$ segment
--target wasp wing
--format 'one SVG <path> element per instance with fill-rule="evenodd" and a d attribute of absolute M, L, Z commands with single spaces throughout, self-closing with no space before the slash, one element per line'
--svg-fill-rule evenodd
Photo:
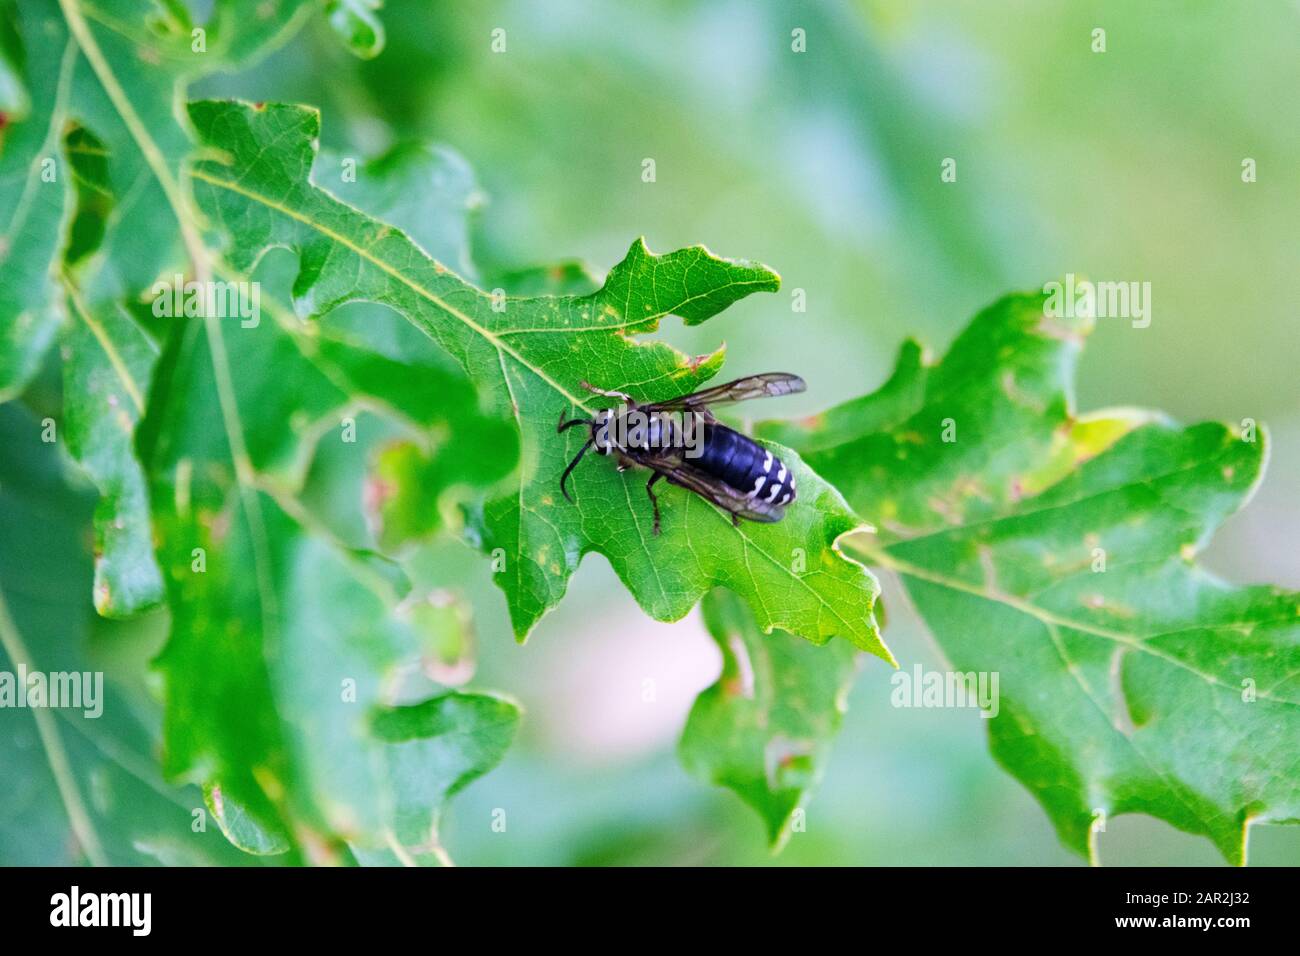
<path fill-rule="evenodd" d="M 781 520 L 784 515 L 785 506 L 767 502 L 754 497 L 748 497 L 717 478 L 689 464 L 678 453 L 659 456 L 639 456 L 636 463 L 661 473 L 668 482 L 696 493 L 724 511 L 755 522 L 774 523 Z"/>
<path fill-rule="evenodd" d="M 647 410 L 691 409 L 714 405 L 734 403 L 762 397 L 777 397 L 804 391 L 807 385 L 801 377 L 792 374 L 775 372 L 754 375 L 678 397 L 643 406 Z"/>

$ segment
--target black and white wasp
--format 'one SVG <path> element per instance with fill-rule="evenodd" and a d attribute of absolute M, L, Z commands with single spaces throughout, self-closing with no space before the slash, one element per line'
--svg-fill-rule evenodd
<path fill-rule="evenodd" d="M 600 455 L 617 455 L 619 471 L 638 465 L 653 471 L 645 487 L 652 503 L 654 534 L 660 534 L 660 512 L 654 485 L 661 479 L 694 492 L 730 514 L 736 526 L 741 518 L 768 523 L 779 521 L 796 495 L 795 477 L 777 457 L 750 438 L 716 421 L 709 406 L 802 392 L 807 386 L 802 378 L 788 373 L 767 373 L 744 378 L 665 401 L 641 404 L 626 394 L 583 385 L 597 394 L 622 399 L 623 406 L 598 410 L 592 419 L 559 420 L 557 433 L 585 424 L 591 435 L 564 471 L 559 483 L 563 494 L 572 503 L 565 482 L 588 450 L 595 448 Z"/>

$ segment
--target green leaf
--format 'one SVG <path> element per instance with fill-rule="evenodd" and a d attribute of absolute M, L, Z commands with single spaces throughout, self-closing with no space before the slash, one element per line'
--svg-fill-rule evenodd
<path fill-rule="evenodd" d="M 513 740 L 519 723 L 519 710 L 511 701 L 498 697 L 451 692 L 417 704 L 386 709 L 375 714 L 371 726 L 372 734 L 383 743 L 382 759 L 391 787 L 391 830 L 396 839 L 392 853 L 404 864 L 442 864 L 449 862 L 436 837 L 441 808 L 459 791 L 501 761 Z M 377 857 L 364 862 L 382 862 Z"/>
<path fill-rule="evenodd" d="M 75 0 L 29 8 L 22 34 L 61 40 L 66 51 L 63 115 L 77 123 L 50 122 L 51 130 L 68 130 L 55 181 L 70 183 L 77 202 L 60 247 L 69 312 L 64 369 L 68 444 L 99 487 L 96 601 L 107 614 L 129 614 L 159 600 L 161 579 L 153 563 L 151 526 L 160 536 L 175 630 L 159 665 L 167 679 L 165 770 L 208 786 L 212 810 L 233 841 L 264 853 L 290 846 L 314 859 L 345 859 L 348 846 L 390 846 L 392 821 L 384 808 L 385 781 L 374 776 L 381 745 L 365 730 L 368 715 L 392 696 L 378 682 L 426 646 L 424 617 L 403 604 L 405 582 L 397 568 L 337 543 L 300 499 L 320 435 L 357 410 L 387 415 L 424 451 L 440 482 L 473 484 L 487 471 L 467 455 L 464 467 L 448 467 L 434 451 L 448 442 L 437 434 L 452 414 L 468 421 L 464 435 L 499 424 L 480 414 L 472 387 L 444 361 L 404 352 L 396 356 L 305 326 L 269 296 L 265 305 L 275 322 L 253 321 L 233 335 L 217 320 L 136 323 L 140 299 L 160 272 L 181 271 L 181 245 L 189 262 L 182 279 L 212 280 L 216 260 L 189 201 L 182 168 L 193 143 L 172 107 L 185 80 L 250 55 L 291 28 L 298 11 L 290 4 L 228 2 L 215 7 L 206 33 L 190 24 L 184 6 L 139 5 L 116 16 Z M 351 670 L 348 708 L 340 708 L 340 686 L 326 694 L 319 682 L 338 675 L 308 669 L 320 659 Z M 133 439 L 159 467 L 152 481 L 156 522 L 151 523 Z M 514 449 L 508 431 L 496 441 L 493 476 L 512 468 Z M 150 333 L 170 339 L 162 380 L 148 391 L 156 357 Z M 347 602 L 343 613 L 324 615 L 325 602 L 310 602 L 315 586 Z M 337 654 L 322 659 L 309 623 L 339 643 Z M 48 57 L 26 59 L 34 77 L 50 74 Z M 323 748 L 324 732 L 338 741 L 337 753 Z"/>
<path fill-rule="evenodd" d="M 560 600 L 584 553 L 604 553 L 646 612 L 663 621 L 681 618 L 712 586 L 723 585 L 747 598 L 763 630 L 778 626 L 820 643 L 837 634 L 887 659 L 871 610 L 878 586 L 864 568 L 840 554 L 836 542 L 860 525 L 838 494 L 790 452 L 776 448 L 798 479 L 801 499 L 781 523 L 733 528 L 729 518 L 698 498 L 671 490 L 662 495 L 664 535 L 652 537 L 643 476 L 617 474 L 606 462 L 589 461 L 574 474 L 577 507 L 559 496 L 559 474 L 581 444 L 580 436 L 555 434 L 558 414 L 589 413 L 598 405 L 580 383 L 634 390 L 648 401 L 693 390 L 719 371 L 722 351 L 693 360 L 661 342 L 637 342 L 632 336 L 651 331 L 670 313 L 696 325 L 752 292 L 777 289 L 779 277 L 762 265 L 720 259 L 698 246 L 657 257 L 639 239 L 597 292 L 584 296 L 497 299 L 468 284 L 400 232 L 340 202 L 310 180 L 320 119 L 311 109 L 271 104 L 261 108 L 230 102 L 191 103 L 191 118 L 203 141 L 223 153 L 194 168 L 196 198 L 208 215 L 231 230 L 233 266 L 247 270 L 270 246 L 288 246 L 300 259 L 293 292 L 298 313 L 323 316 L 346 301 L 367 300 L 393 308 L 447 350 L 473 380 L 488 407 L 515 418 L 523 460 L 517 487 L 472 513 L 472 530 L 484 550 L 505 555 L 505 569 L 498 577 L 520 638 Z"/>
<path fill-rule="evenodd" d="M 338 198 L 403 231 L 429 254 L 450 266 L 465 278 L 474 279 L 476 272 L 470 254 L 470 228 L 472 216 L 486 200 L 471 166 L 459 153 L 443 145 L 404 141 L 377 157 L 363 161 L 324 149 L 313 166 L 318 183 Z"/>
<path fill-rule="evenodd" d="M 572 259 L 557 263 L 504 271 L 491 276 L 488 285 L 500 288 L 511 296 L 532 297 L 547 295 L 561 295 L 584 296 L 596 293 L 603 284 L 594 277 L 584 263 Z"/>
<path fill-rule="evenodd" d="M 178 213 L 190 214 L 182 169 L 193 147 L 190 132 L 174 107 L 186 84 L 209 73 L 244 63 L 285 40 L 311 5 L 284 0 L 218 0 L 206 26 L 189 24 L 183 7 L 160 8 L 151 0 L 118 0 L 110 10 L 85 0 L 35 0 L 22 6 L 19 34 L 28 48 L 25 62 L 29 85 L 54 90 L 51 131 L 43 148 L 14 149 L 13 160 L 30 162 L 37 154 L 56 158 L 59 183 L 71 178 L 56 148 L 64 119 L 73 119 L 92 134 L 104 168 L 95 188 L 112 197 L 131 196 L 130 203 L 119 203 L 113 228 L 105 233 L 98 257 L 78 274 L 76 285 L 93 307 L 106 298 L 131 299 L 140 295 L 180 260 L 182 224 L 177 224 Z"/>
<path fill-rule="evenodd" d="M 472 387 L 428 339 L 383 335 L 381 323 L 364 322 L 371 341 L 359 341 L 352 331 L 306 324 L 280 303 L 281 277 L 274 261 L 250 276 L 221 261 L 218 272 L 226 281 L 258 282 L 264 318 L 256 323 L 173 322 L 139 441 L 153 481 L 154 510 L 173 613 L 173 635 L 158 663 L 166 681 L 165 767 L 169 773 L 205 782 L 214 814 L 232 842 L 256 854 L 295 848 L 318 860 L 423 861 L 440 858 L 433 829 L 414 839 L 409 819 L 419 811 L 433 828 L 442 802 L 460 785 L 427 790 L 427 803 L 389 768 L 391 746 L 371 729 L 374 718 L 415 695 L 441 701 L 435 684 L 411 674 L 462 680 L 445 595 L 412 593 L 399 567 L 354 545 L 367 537 L 350 524 L 367 504 L 390 512 L 396 505 L 363 481 L 370 457 L 391 442 L 418 449 L 431 513 L 419 516 L 422 535 L 436 527 L 439 501 L 451 489 L 486 486 L 510 472 L 516 460 L 513 431 L 482 411 Z M 403 766 L 434 781 L 452 754 L 461 754 L 467 780 L 493 766 L 509 742 L 498 711 L 515 705 L 482 695 L 458 695 L 458 702 L 487 710 L 480 743 L 495 741 L 493 748 L 476 751 L 452 738 L 404 748 Z"/>
<path fill-rule="evenodd" d="M 362 853 L 394 847 L 397 805 L 407 790 L 385 767 L 388 744 L 370 729 L 376 714 L 399 703 L 398 693 L 434 694 L 427 680 L 404 692 L 403 675 L 445 636 L 442 623 L 421 611 L 422 595 L 412 594 L 401 569 L 376 555 L 346 547 L 304 503 L 303 487 L 315 449 L 338 425 L 357 397 L 341 385 L 366 377 L 357 369 L 375 358 L 365 352 L 354 355 L 298 331 L 283 317 L 248 328 L 178 324 L 161 364 L 140 441 L 149 469 L 173 616 L 173 634 L 157 664 L 166 681 L 164 768 L 168 774 L 217 786 L 223 801 L 255 820 L 256 828 L 229 825 L 233 838 L 255 850 L 291 844 L 317 860 L 346 859 L 349 846 Z M 442 750 L 428 750 L 429 774 L 438 769 Z M 500 758 L 495 748 L 491 762 L 471 764 L 479 774 Z M 424 806 L 428 820 L 435 820 L 438 806 Z"/>
<path fill-rule="evenodd" d="M 926 364 L 915 344 L 905 345 L 894 375 L 882 390 L 799 425 L 771 425 L 760 430 L 802 449 L 809 463 L 841 487 L 858 512 L 881 528 L 879 539 L 847 543 L 862 558 L 896 572 L 956 672 L 998 672 L 1001 701 L 989 727 L 992 752 L 1042 803 L 1067 847 L 1095 857 L 1095 824 L 1120 813 L 1144 812 L 1211 839 L 1231 863 L 1244 862 L 1249 823 L 1300 821 L 1300 684 L 1300 596 L 1274 587 L 1227 585 L 1194 562 L 1218 525 L 1245 502 L 1260 480 L 1266 455 L 1266 436 L 1248 420 L 1240 427 L 1210 424 L 1181 428 L 1149 413 L 1121 410 L 1078 416 L 1070 388 L 1076 359 L 1091 320 L 1053 318 L 1042 295 L 1007 297 L 975 318 L 940 363 Z"/>
<path fill-rule="evenodd" d="M 147 384 L 158 349 L 127 314 L 107 307 L 97 317 L 90 314 L 88 306 L 74 295 L 71 300 L 75 317 L 64 333 L 65 435 L 69 450 L 102 492 L 95 514 L 96 544 L 94 594 L 95 608 L 106 617 L 125 617 L 162 602 L 164 585 L 154 557 L 145 477 L 134 456 L 133 442 L 136 425 L 144 409 Z"/>
<path fill-rule="evenodd" d="M 63 227 L 71 205 L 66 173 L 60 175 L 60 140 L 77 52 L 60 30 L 47 30 L 45 20 L 25 6 L 19 35 L 17 10 L 7 2 L 0 6 L 0 35 L 4 36 L 5 55 L 0 56 L 11 102 L 0 129 L 0 271 L 0 401 L 6 401 L 22 391 L 56 337 L 59 321 L 55 268 Z M 31 102 L 25 90 L 34 88 L 46 91 Z"/>
<path fill-rule="evenodd" d="M 845 699 L 856 673 L 858 652 L 844 640 L 834 640 L 822 649 L 783 631 L 762 634 L 745 605 L 732 594 L 719 590 L 708 595 L 702 603 L 705 624 L 723 655 L 723 669 L 719 681 L 701 693 L 692 707 L 678 750 L 686 769 L 701 778 L 733 790 L 762 816 L 770 843 L 778 847 L 788 838 L 791 816 L 820 780 L 831 740 L 839 728 L 845 708 Z"/>
<path fill-rule="evenodd" d="M 0 764 L 4 769 L 4 799 L 0 801 L 0 865 L 64 865 L 84 862 L 117 865 L 233 865 L 243 860 L 202 817 L 203 799 L 197 788 L 164 784 L 155 759 L 156 704 L 138 683 L 131 653 L 116 636 L 97 633 L 88 594 L 92 572 L 89 546 L 94 496 L 58 452 L 58 445 L 41 441 L 42 427 L 18 402 L 0 406 L 0 439 L 6 451 L 0 458 L 0 673 L 13 680 L 21 673 L 79 675 L 83 707 L 15 707 L 10 700 L 0 712 Z M 100 679 L 100 692 L 87 697 Z"/>
<path fill-rule="evenodd" d="M 357 418 L 357 447 L 330 442 L 317 462 L 317 482 L 308 499 L 327 522 L 351 542 L 391 553 L 401 552 L 410 543 L 429 539 L 444 526 L 444 517 L 460 523 L 455 504 L 509 476 L 518 459 L 518 435 L 511 425 L 494 413 L 481 411 L 477 394 L 465 378 L 428 339 L 417 335 L 414 342 L 401 335 L 387 355 L 337 329 L 292 326 L 309 350 L 313 361 L 352 399 L 357 409 L 376 413 L 387 422 Z M 362 315 L 371 322 L 365 336 L 372 341 L 383 332 L 379 317 L 368 311 Z M 362 514 L 368 520 L 365 529 L 356 528 Z"/>
<path fill-rule="evenodd" d="M 288 853 L 292 850 L 291 844 L 281 833 L 270 831 L 259 824 L 242 805 L 228 798 L 217 785 L 205 784 L 203 788 L 204 802 L 226 839 L 234 846 L 246 853 L 256 856 L 275 856 Z"/>
<path fill-rule="evenodd" d="M 284 0 L 221 0 L 206 26 L 194 27 L 182 5 L 160 8 L 149 0 L 123 0 L 108 10 L 82 0 L 33 0 L 17 12 L 7 3 L 0 10 L 7 64 L 22 71 L 27 87 L 51 91 L 0 139 L 0 220 L 5 228 L 0 254 L 0 400 L 22 390 L 63 325 L 64 385 L 70 448 L 104 495 L 96 517 L 95 605 L 105 616 L 128 617 L 162 601 L 162 580 L 152 554 L 144 476 L 130 451 L 156 349 L 127 311 L 161 273 L 179 270 L 182 233 L 192 216 L 180 170 L 193 144 L 173 108 L 180 91 L 192 79 L 249 59 L 286 36 L 307 8 Z"/>
<path fill-rule="evenodd" d="M 23 56 L 22 43 L 18 36 L 11 5 L 7 2 L 0 10 L 0 134 L 8 124 L 26 119 L 30 106 L 30 96 L 23 78 L 21 64 Z"/>
<path fill-rule="evenodd" d="M 382 52 L 385 42 L 383 26 L 377 15 L 381 0 L 325 0 L 326 17 L 331 28 L 348 49 L 361 59 L 372 59 Z"/>
<path fill-rule="evenodd" d="M 154 557 L 146 482 L 133 450 L 134 430 L 144 410 L 148 383 L 158 349 L 121 304 L 107 299 L 94 311 L 67 272 L 66 299 L 72 317 L 62 334 L 65 435 L 70 451 L 102 493 L 95 515 L 96 538 L 94 600 L 100 615 L 125 618 L 162 602 L 164 586 Z M 65 149 L 78 200 L 65 254 L 65 268 L 72 270 L 100 247 L 114 203 L 107 168 L 107 154 L 98 138 L 82 127 L 73 127 L 65 137 Z"/>

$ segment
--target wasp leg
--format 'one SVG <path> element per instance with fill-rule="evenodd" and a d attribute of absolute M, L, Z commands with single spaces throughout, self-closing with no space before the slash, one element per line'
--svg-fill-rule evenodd
<path fill-rule="evenodd" d="M 608 390 L 599 388 L 583 380 L 579 384 L 584 388 L 596 394 L 602 395 L 606 397 L 621 398 L 630 406 L 635 406 L 635 402 L 630 396 L 623 392 L 615 390 Z"/>
<path fill-rule="evenodd" d="M 652 503 L 653 511 L 653 534 L 657 537 L 660 533 L 660 512 L 657 497 L 653 491 L 654 484 L 662 478 L 663 474 L 659 472 L 654 472 L 649 479 L 646 486 L 647 493 Z"/>
<path fill-rule="evenodd" d="M 740 518 L 737 513 L 733 512 L 731 515 L 734 527 L 740 527 Z"/>

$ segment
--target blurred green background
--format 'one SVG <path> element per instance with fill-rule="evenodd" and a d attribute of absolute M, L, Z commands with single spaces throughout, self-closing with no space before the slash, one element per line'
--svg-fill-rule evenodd
<path fill-rule="evenodd" d="M 1224 577 L 1300 586 L 1300 397 L 1294 372 L 1300 349 L 1300 4 L 1277 2 L 824 2 L 688 0 L 642 4 L 572 0 L 386 0 L 387 50 L 368 63 L 350 57 L 320 23 L 247 73 L 207 80 L 194 94 L 318 103 L 324 114 L 324 144 L 346 155 L 369 156 L 405 139 L 433 139 L 462 152 L 477 173 L 486 201 L 476 224 L 473 258 L 487 269 L 579 256 L 603 273 L 639 234 L 658 252 L 701 241 L 721 255 L 762 259 L 784 276 L 781 293 L 747 299 L 695 330 L 669 320 L 659 335 L 693 352 L 729 342 L 728 374 L 783 369 L 806 375 L 811 389 L 781 406 L 789 414 L 816 410 L 878 386 L 905 334 L 941 350 L 976 310 L 1010 289 L 1033 288 L 1067 273 L 1152 284 L 1152 326 L 1102 320 L 1081 364 L 1080 407 L 1125 404 L 1159 407 L 1180 420 L 1257 418 L 1272 429 L 1272 467 L 1253 504 L 1218 536 L 1206 559 Z M 485 564 L 450 542 L 419 556 L 427 581 L 466 590 L 475 605 L 478 662 L 474 685 L 512 692 L 527 710 L 520 739 L 503 764 L 454 801 L 441 836 L 458 863 L 1074 864 L 1034 802 L 986 753 L 983 721 L 972 711 L 892 709 L 888 667 L 866 663 L 824 782 L 808 806 L 807 825 L 776 858 L 767 853 L 759 820 L 733 796 L 687 777 L 672 752 L 694 695 L 716 678 L 721 659 L 696 616 L 671 626 L 646 619 L 600 557 L 588 558 L 561 607 L 518 647 Z M 1210 844 L 1147 818 L 1119 817 L 1099 839 L 1103 863 L 1221 864 Z M 902 664 L 941 667 L 938 652 L 887 578 L 888 640 Z M 1255 827 L 1251 863 L 1300 865 L 1300 828 Z M 143 648 L 160 637 L 156 621 L 112 631 L 132 631 Z M 957 159 L 957 183 L 939 181 L 943 158 Z M 1241 162 L 1254 158 L 1259 181 L 1243 184 Z M 792 289 L 806 290 L 807 312 L 791 311 Z M 791 52 L 793 29 L 806 30 L 806 53 Z M 641 182 L 643 159 L 655 159 L 657 181 Z M 1092 52 L 1094 28 L 1106 30 L 1106 53 Z M 492 830 L 494 808 L 507 812 L 506 832 Z M 495 28 L 505 29 L 506 52 L 491 50 Z"/>

